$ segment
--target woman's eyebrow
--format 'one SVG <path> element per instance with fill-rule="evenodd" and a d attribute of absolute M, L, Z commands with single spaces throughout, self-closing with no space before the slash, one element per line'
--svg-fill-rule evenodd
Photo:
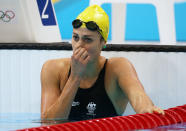
<path fill-rule="evenodd" d="M 74 35 L 78 35 L 78 34 L 73 32 Z"/>
<path fill-rule="evenodd" d="M 87 38 L 94 37 L 94 35 L 90 35 L 92 34 L 88 35 L 82 35 L 83 38 Z M 79 37 L 79 34 L 74 32 L 73 31 L 73 35 L 78 35 Z"/>
<path fill-rule="evenodd" d="M 88 37 L 93 37 L 93 35 L 83 35 L 83 37 L 87 38 Z"/>

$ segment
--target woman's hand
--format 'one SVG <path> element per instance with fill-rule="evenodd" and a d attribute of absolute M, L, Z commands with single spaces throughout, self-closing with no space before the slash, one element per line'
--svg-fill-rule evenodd
<path fill-rule="evenodd" d="M 162 109 L 158 107 L 153 105 L 154 106 L 150 106 L 142 110 L 141 113 L 155 113 L 164 115 L 165 113 L 163 109 L 162 111 Z"/>
<path fill-rule="evenodd" d="M 90 56 L 89 56 L 87 51 L 85 51 L 87 50 L 81 47 L 77 47 L 79 48 L 75 48 L 73 52 L 73 54 L 71 58 L 71 75 L 75 77 L 82 77 L 86 69 L 87 63 L 89 62 L 90 58 Z"/>
<path fill-rule="evenodd" d="M 154 106 L 153 106 L 151 110 L 153 112 L 151 113 L 156 113 L 160 114 L 165 115 L 164 109 L 163 111 L 161 108 Z"/>

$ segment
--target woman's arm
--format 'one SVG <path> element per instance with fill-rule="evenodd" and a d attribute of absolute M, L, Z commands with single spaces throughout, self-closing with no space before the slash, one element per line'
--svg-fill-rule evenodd
<path fill-rule="evenodd" d="M 66 68 L 58 68 L 58 64 L 53 61 L 49 61 L 45 63 L 42 69 L 41 76 L 42 93 L 41 106 L 41 118 L 55 118 L 68 119 L 68 118 L 71 108 L 72 103 L 76 94 L 78 88 L 80 84 L 81 79 L 86 69 L 86 67 L 90 59 L 88 53 L 84 48 L 78 47 L 79 48 L 75 48 L 69 64 L 71 65 L 71 73 L 66 83 L 65 82 L 64 84 L 65 80 L 59 77 L 60 71 L 64 78 L 64 73 Z M 63 66 L 67 66 L 66 64 L 62 64 Z M 62 86 L 60 91 L 60 88 L 61 84 Z"/>
<path fill-rule="evenodd" d="M 127 96 L 132 106 L 136 113 L 147 113 L 157 112 L 161 114 L 164 114 L 164 111 L 161 109 L 155 106 L 151 100 L 145 92 L 145 91 L 141 83 L 138 78 L 137 74 L 133 66 L 127 59 L 123 58 L 117 58 L 115 64 L 115 70 L 117 77 L 117 78 L 119 85 L 123 91 Z"/>
<path fill-rule="evenodd" d="M 41 118 L 44 119 L 54 118 L 67 119 L 71 108 L 72 103 L 76 93 L 79 86 L 80 80 L 78 77 L 74 77 L 70 76 L 66 83 L 58 83 L 60 82 L 59 71 L 60 70 L 57 66 L 56 67 L 57 63 L 53 61 L 47 61 L 43 66 L 41 74 L 42 96 L 41 94 Z M 61 93 L 61 91 L 60 88 L 60 84 L 64 85 L 64 86 Z M 60 81 L 63 82 L 65 81 Z"/>

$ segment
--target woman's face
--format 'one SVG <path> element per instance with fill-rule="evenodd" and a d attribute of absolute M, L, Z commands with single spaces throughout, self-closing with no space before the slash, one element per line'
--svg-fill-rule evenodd
<path fill-rule="evenodd" d="M 99 57 L 103 46 L 105 43 L 105 41 L 103 40 L 101 40 L 101 35 L 96 31 L 91 31 L 86 28 L 76 28 L 78 29 L 73 29 L 72 40 L 72 47 L 74 51 L 77 47 L 81 46 L 79 47 L 86 49 L 86 52 L 87 50 L 89 57 L 90 55 L 91 60 L 96 59 Z"/>

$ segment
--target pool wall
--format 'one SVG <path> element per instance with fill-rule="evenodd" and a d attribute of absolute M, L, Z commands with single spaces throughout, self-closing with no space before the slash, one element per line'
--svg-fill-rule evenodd
<path fill-rule="evenodd" d="M 57 51 L 57 50 L 5 50 L 0 50 L 0 113 L 39 113 L 40 111 L 41 88 L 40 81 L 40 73 L 43 63 L 48 60 L 51 59 L 70 57 L 73 51 L 61 50 Z M 107 52 L 103 51 L 102 55 L 108 58 L 111 57 L 125 57 L 129 59 L 133 64 L 142 83 L 147 93 L 151 98 L 155 105 L 159 106 L 165 109 L 176 106 L 185 104 L 186 96 L 185 88 L 186 86 L 186 67 L 185 69 L 186 62 L 185 60 L 186 56 L 186 52 L 141 52 L 109 51 Z M 126 111 L 124 115 L 134 114 L 134 112 L 129 104 Z"/>

